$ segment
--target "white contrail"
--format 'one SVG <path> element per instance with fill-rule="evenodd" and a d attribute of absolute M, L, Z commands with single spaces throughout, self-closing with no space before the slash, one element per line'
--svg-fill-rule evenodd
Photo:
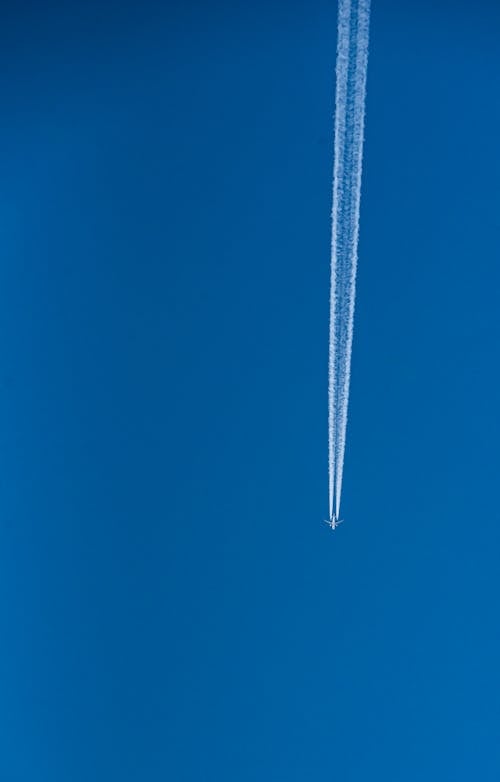
<path fill-rule="evenodd" d="M 335 487 L 335 470 L 336 462 L 335 455 L 337 411 L 336 386 L 337 375 L 338 347 L 336 318 L 337 278 L 337 257 L 341 247 L 341 238 L 339 230 L 341 210 L 343 206 L 341 184 L 343 180 L 346 121 L 349 41 L 350 35 L 350 0 L 340 0 L 338 14 L 337 58 L 336 69 L 336 95 L 335 118 L 333 189 L 331 251 L 330 321 L 329 344 L 328 428 L 329 434 L 329 518 L 332 519 Z"/>
<path fill-rule="evenodd" d="M 336 87 L 331 260 L 329 373 L 328 405 L 329 457 L 329 517 L 339 518 L 346 436 L 353 331 L 362 162 L 369 27 L 370 0 L 339 0 Z"/>

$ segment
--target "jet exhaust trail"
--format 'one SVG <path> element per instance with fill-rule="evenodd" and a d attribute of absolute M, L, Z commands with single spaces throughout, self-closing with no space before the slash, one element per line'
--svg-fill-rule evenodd
<path fill-rule="evenodd" d="M 336 82 L 332 219 L 328 394 L 328 427 L 329 501 L 329 518 L 332 523 L 339 519 L 346 437 L 352 349 L 358 242 L 367 65 L 368 55 L 370 0 L 339 0 Z"/>

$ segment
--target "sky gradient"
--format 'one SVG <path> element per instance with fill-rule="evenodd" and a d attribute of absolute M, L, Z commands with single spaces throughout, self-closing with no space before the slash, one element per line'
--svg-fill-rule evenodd
<path fill-rule="evenodd" d="M 0 779 L 18 782 L 186 782 L 467 781 L 497 782 L 500 772 L 498 405 L 499 168 L 500 107 L 497 98 L 499 10 L 494 3 L 373 1 L 353 366 L 342 503 L 345 522 L 334 535 L 322 522 L 327 512 L 327 372 L 329 264 L 336 11 L 335 3 L 50 3 L 6 7 L 0 38 L 2 113 L 0 337 Z"/>

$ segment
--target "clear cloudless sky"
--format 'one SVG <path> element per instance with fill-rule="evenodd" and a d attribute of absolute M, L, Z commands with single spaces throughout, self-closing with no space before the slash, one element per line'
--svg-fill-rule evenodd
<path fill-rule="evenodd" d="M 322 522 L 327 512 L 327 341 L 336 4 L 325 0 L 278 2 L 61 2 L 5 4 L 0 33 L 0 240 L 0 780 L 7 782 L 331 782 L 496 781 L 500 778 L 499 359 L 500 10 L 494 1 L 373 0 L 355 340 L 341 528 L 333 535 Z"/>

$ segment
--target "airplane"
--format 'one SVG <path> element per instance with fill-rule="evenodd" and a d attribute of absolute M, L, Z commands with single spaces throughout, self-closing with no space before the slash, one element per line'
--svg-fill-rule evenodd
<path fill-rule="evenodd" d="M 337 520 L 334 514 L 330 520 L 323 520 L 331 527 L 332 531 L 336 529 L 342 522 L 343 524 L 343 520 Z"/>

